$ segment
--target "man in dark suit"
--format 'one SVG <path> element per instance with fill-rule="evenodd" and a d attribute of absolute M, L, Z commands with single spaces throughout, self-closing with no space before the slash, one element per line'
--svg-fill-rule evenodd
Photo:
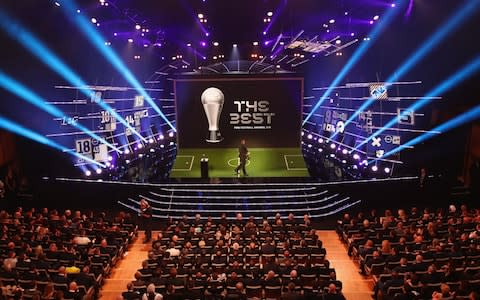
<path fill-rule="evenodd" d="M 140 215 L 142 222 L 143 227 L 145 231 L 145 238 L 144 243 L 148 243 L 151 239 L 152 235 L 151 223 L 152 215 L 152 209 L 148 202 L 144 199 L 143 198 L 140 202 Z"/>
<path fill-rule="evenodd" d="M 249 153 L 247 148 L 245 139 L 243 139 L 242 138 L 241 143 L 238 149 L 239 153 L 238 158 L 239 156 L 239 165 L 236 167 L 235 172 L 238 176 L 240 170 L 241 168 L 244 176 L 248 176 L 248 175 L 245 168 L 246 164 L 246 162 L 249 158 Z"/>

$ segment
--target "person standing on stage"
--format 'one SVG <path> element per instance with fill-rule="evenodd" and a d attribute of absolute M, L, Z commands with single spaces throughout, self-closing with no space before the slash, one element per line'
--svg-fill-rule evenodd
<path fill-rule="evenodd" d="M 143 198 L 140 202 L 140 215 L 142 223 L 142 226 L 145 231 L 145 238 L 144 243 L 146 243 L 150 241 L 152 236 L 151 221 L 152 215 L 152 209 L 148 202 L 144 199 Z"/>
<path fill-rule="evenodd" d="M 245 168 L 246 164 L 246 162 L 249 158 L 249 153 L 247 148 L 245 139 L 242 139 L 238 150 L 239 152 L 239 165 L 236 167 L 235 172 L 238 175 L 241 168 L 244 176 L 248 176 L 248 175 Z"/>

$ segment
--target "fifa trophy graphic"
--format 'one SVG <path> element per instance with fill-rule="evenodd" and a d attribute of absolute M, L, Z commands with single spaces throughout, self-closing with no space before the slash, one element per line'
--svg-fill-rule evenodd
<path fill-rule="evenodd" d="M 205 90 L 201 95 L 201 99 L 208 122 L 209 128 L 209 132 L 206 141 L 210 143 L 217 143 L 223 140 L 223 138 L 219 130 L 219 125 L 220 117 L 222 110 L 224 102 L 224 95 L 220 89 L 214 87 L 210 87 Z"/>

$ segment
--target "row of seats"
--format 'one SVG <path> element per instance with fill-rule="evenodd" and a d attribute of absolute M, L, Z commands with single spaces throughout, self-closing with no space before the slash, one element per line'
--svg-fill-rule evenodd
<path fill-rule="evenodd" d="M 435 211 L 425 209 L 421 211 L 414 207 L 408 212 L 402 209 L 398 210 L 397 215 L 393 215 L 390 210 L 386 210 L 384 215 L 379 216 L 375 210 L 353 216 L 346 214 L 337 222 L 337 232 L 348 248 L 348 252 L 354 259 L 358 260 L 360 272 L 366 276 L 372 276 L 375 286 L 373 293 L 373 298 L 385 298 L 399 296 L 413 296 L 417 299 L 431 299 L 434 295 L 441 295 L 445 299 L 479 297 L 476 293 L 480 287 L 480 211 L 476 209 L 469 209 L 463 204 L 458 211 L 454 205 L 450 205 L 446 210 L 439 209 Z"/>
<path fill-rule="evenodd" d="M 152 250 L 135 275 L 135 280 L 128 285 L 128 291 L 122 294 L 125 299 L 137 299 L 147 294 L 151 284 L 150 293 L 161 293 L 166 299 L 244 299 L 279 299 L 283 296 L 289 294 L 308 299 L 336 296 L 343 297 L 341 293 L 342 283 L 336 279 L 336 273 L 325 257 L 326 251 L 316 232 L 311 227 L 308 218 L 302 222 L 296 222 L 294 218 L 281 219 L 278 215 L 274 221 L 251 217 L 245 220 L 239 214 L 234 221 L 195 218 L 191 220 L 185 217 L 178 220 L 170 220 L 152 243 Z"/>
<path fill-rule="evenodd" d="M 1 211 L 0 216 L 1 235 L 0 242 L 0 260 L 2 267 L 0 271 L 0 282 L 2 286 L 2 294 L 9 296 L 37 299 L 53 299 L 62 296 L 66 299 L 93 298 L 97 295 L 104 278 L 110 273 L 111 269 L 123 255 L 132 240 L 136 234 L 137 228 L 129 214 L 120 213 L 114 217 L 109 218 L 105 213 L 84 212 L 67 210 L 61 213 L 56 210 L 49 211 L 46 207 L 39 212 L 34 209 L 26 210 L 20 207 L 12 213 Z"/>

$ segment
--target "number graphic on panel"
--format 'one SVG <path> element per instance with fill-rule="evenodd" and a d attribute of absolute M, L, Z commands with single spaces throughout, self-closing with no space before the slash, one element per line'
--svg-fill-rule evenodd
<path fill-rule="evenodd" d="M 92 149 L 91 144 L 91 140 L 89 139 L 82 139 L 76 141 L 76 152 L 82 154 L 91 153 Z"/>
<path fill-rule="evenodd" d="M 110 112 L 106 111 L 101 111 L 101 123 L 104 124 L 106 123 L 110 123 L 111 119 L 111 117 Z"/>

